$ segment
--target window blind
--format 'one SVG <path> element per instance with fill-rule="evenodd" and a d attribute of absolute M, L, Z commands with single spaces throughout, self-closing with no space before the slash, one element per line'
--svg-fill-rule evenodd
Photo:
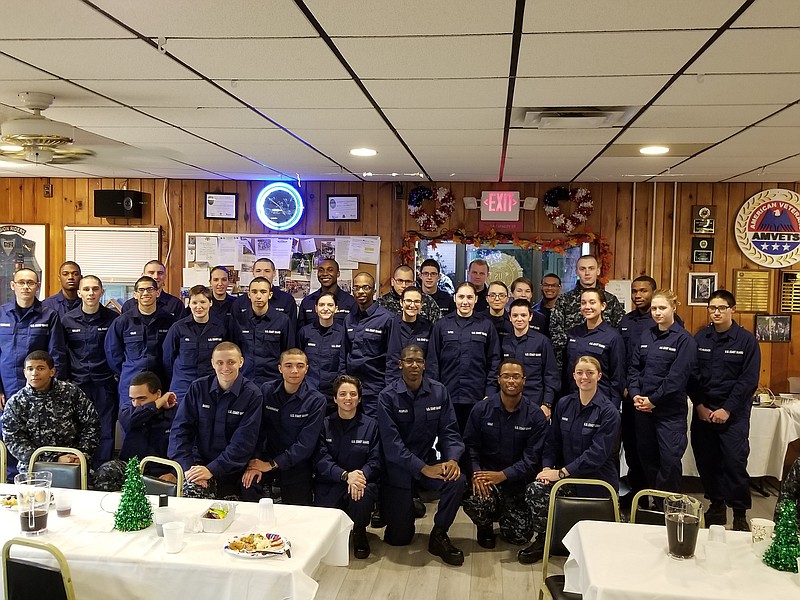
<path fill-rule="evenodd" d="M 151 260 L 160 258 L 160 228 L 65 227 L 66 259 L 75 261 L 79 264 L 84 275 L 93 274 L 110 283 L 133 283 L 140 277 L 144 264 Z"/>

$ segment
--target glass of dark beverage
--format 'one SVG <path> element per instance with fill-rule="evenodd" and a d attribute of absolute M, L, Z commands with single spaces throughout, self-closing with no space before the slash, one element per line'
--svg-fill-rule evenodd
<path fill-rule="evenodd" d="M 699 529 L 701 505 L 696 499 L 685 495 L 676 494 L 666 498 L 664 504 L 668 546 L 668 552 L 671 557 L 681 560 L 690 558 L 694 556 Z"/>
<path fill-rule="evenodd" d="M 20 529 L 23 534 L 30 535 L 37 535 L 47 531 L 47 519 L 51 501 L 52 472 L 46 471 L 29 473 L 21 473 L 15 476 L 14 481 L 17 492 L 18 507 L 20 518 Z"/>

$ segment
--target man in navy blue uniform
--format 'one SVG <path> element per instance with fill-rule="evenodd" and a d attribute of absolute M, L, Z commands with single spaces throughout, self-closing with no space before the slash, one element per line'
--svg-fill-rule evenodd
<path fill-rule="evenodd" d="M 281 380 L 278 368 L 278 359 L 283 351 L 295 345 L 295 333 L 289 323 L 289 317 L 284 313 L 271 309 L 272 285 L 266 277 L 257 277 L 250 282 L 248 294 L 250 305 L 245 307 L 234 306 L 228 325 L 228 332 L 232 339 L 242 350 L 245 360 L 243 374 L 259 386 L 265 383 Z"/>
<path fill-rule="evenodd" d="M 179 405 L 170 432 L 168 457 L 178 462 L 185 472 L 184 496 L 210 498 L 241 497 L 241 479 L 246 467 L 256 448 L 262 412 L 262 396 L 257 386 L 242 375 L 241 370 L 244 360 L 240 349 L 232 342 L 221 342 L 211 356 L 215 374 L 194 381 Z"/>
<path fill-rule="evenodd" d="M 342 323 L 346 316 L 359 310 L 357 304 L 353 296 L 340 288 L 338 282 L 340 271 L 338 263 L 332 259 L 326 259 L 319 262 L 317 269 L 317 277 L 321 287 L 304 298 L 300 303 L 297 325 L 298 329 L 315 320 L 315 308 L 318 297 L 323 293 L 333 293 L 337 304 L 337 312 L 335 318 Z"/>
<path fill-rule="evenodd" d="M 421 263 L 419 276 L 422 291 L 427 295 L 432 297 L 439 307 L 442 316 L 455 310 L 455 303 L 451 294 L 439 288 L 438 284 L 441 277 L 441 269 L 439 263 L 433 259 L 426 259 Z"/>
<path fill-rule="evenodd" d="M 541 332 L 549 338 L 550 336 L 550 331 L 549 327 L 551 311 L 555 306 L 562 288 L 561 278 L 554 273 L 548 273 L 541 278 L 540 285 L 541 299 L 533 307 L 533 311 L 544 316 L 545 324 Z"/>
<path fill-rule="evenodd" d="M 389 382 L 400 377 L 399 362 L 400 354 L 403 348 L 411 344 L 418 345 L 426 354 L 429 342 L 432 325 L 430 321 L 420 314 L 423 300 L 423 293 L 419 288 L 411 286 L 403 290 L 401 297 L 402 307 L 402 312 L 400 316 L 395 316 L 387 350 L 386 381 Z"/>
<path fill-rule="evenodd" d="M 25 357 L 30 353 L 37 350 L 47 351 L 53 359 L 54 367 L 62 380 L 68 379 L 69 369 L 69 360 L 66 353 L 62 327 L 56 312 L 43 306 L 36 296 L 40 284 L 36 272 L 29 269 L 21 269 L 16 272 L 10 285 L 15 297 L 14 301 L 0 306 L 0 411 L 7 399 L 26 385 L 24 373 Z"/>
<path fill-rule="evenodd" d="M 513 332 L 504 339 L 502 346 L 502 359 L 515 359 L 524 365 L 524 392 L 525 400 L 539 406 L 546 419 L 550 418 L 551 411 L 560 389 L 560 376 L 550 340 L 541 333 L 529 327 L 532 310 L 526 299 L 516 299 L 511 304 L 509 314 Z"/>
<path fill-rule="evenodd" d="M 486 299 L 488 306 L 488 310 L 483 312 L 484 316 L 490 320 L 494 326 L 501 346 L 504 339 L 507 335 L 511 334 L 512 329 L 506 309 L 506 305 L 508 301 L 509 295 L 507 286 L 500 280 L 489 283 L 487 290 Z"/>
<path fill-rule="evenodd" d="M 118 388 L 120 409 L 130 404 L 129 390 L 132 377 L 141 371 L 154 371 L 164 383 L 168 382 L 163 365 L 163 343 L 170 328 L 175 321 L 175 317 L 157 304 L 158 283 L 151 277 L 142 275 L 137 281 L 134 287 L 136 306 L 124 313 L 112 323 L 106 335 L 104 346 L 109 367 L 119 378 Z"/>
<path fill-rule="evenodd" d="M 272 294 L 269 300 L 269 305 L 272 310 L 285 314 L 288 317 L 292 332 L 297 331 L 297 313 L 298 307 L 294 298 L 274 283 L 274 279 L 277 272 L 273 261 L 268 258 L 258 258 L 253 265 L 253 279 L 261 277 L 267 279 L 271 288 Z M 246 295 L 242 295 L 234 302 L 233 312 L 239 312 L 244 310 L 250 306 L 250 298 Z"/>
<path fill-rule="evenodd" d="M 487 298 L 488 289 L 487 282 L 490 270 L 488 262 L 483 259 L 475 259 L 468 264 L 467 281 L 475 286 L 476 294 L 476 303 L 474 308 L 476 312 L 485 312 L 489 309 Z"/>
<path fill-rule="evenodd" d="M 284 504 L 311 505 L 313 500 L 312 479 L 314 468 L 311 460 L 318 444 L 327 402 L 324 396 L 305 381 L 308 365 L 306 354 L 296 348 L 291 348 L 281 353 L 279 368 L 283 380 L 264 384 L 261 389 L 263 400 L 262 423 L 256 451 L 248 464 L 242 480 L 245 488 L 253 488 L 245 495 L 249 500 L 267 496 L 263 489 L 269 489 L 269 485 L 252 486 L 265 478 L 265 483 L 278 483 L 281 490 L 281 499 Z"/>
<path fill-rule="evenodd" d="M 105 462 L 111 460 L 114 447 L 114 439 L 119 403 L 116 376 L 108 364 L 104 345 L 106 336 L 114 320 L 119 317 L 119 313 L 104 306 L 100 302 L 104 292 L 103 285 L 100 279 L 93 275 L 87 275 L 80 280 L 78 294 L 82 304 L 64 315 L 61 320 L 69 356 L 70 365 L 69 370 L 71 380 L 80 387 L 93 403 L 100 420 L 100 444 L 94 455 L 93 468 L 97 468 Z"/>
<path fill-rule="evenodd" d="M 750 531 L 745 513 L 751 506 L 747 468 L 752 397 L 758 385 L 760 369 L 760 349 L 753 334 L 739 326 L 733 318 L 736 308 L 735 296 L 728 291 L 721 289 L 713 292 L 708 299 L 708 310 L 711 324 L 696 334 L 697 350 L 697 361 L 688 385 L 688 392 L 694 406 L 691 427 L 692 446 L 705 494 L 712 504 L 705 515 L 707 525 L 725 525 L 727 521 L 727 505 L 733 509 L 733 529 L 737 531 Z"/>
<path fill-rule="evenodd" d="M 541 469 L 541 456 L 548 424 L 539 406 L 528 399 L 524 392 L 526 379 L 523 363 L 512 358 L 502 361 L 498 378 L 500 392 L 491 394 L 488 399 L 473 406 L 465 431 L 464 440 L 471 464 L 472 472 L 471 495 L 464 500 L 464 510 L 477 526 L 477 542 L 483 548 L 494 548 L 496 539 L 493 529 L 493 522 L 498 520 L 503 538 L 514 544 L 527 544 L 533 535 L 533 524 L 531 511 L 524 498 L 525 487 Z"/>
<path fill-rule="evenodd" d="M 378 298 L 376 302 L 385 308 L 394 315 L 398 317 L 402 315 L 402 295 L 404 290 L 409 287 L 414 286 L 415 282 L 413 269 L 406 265 L 399 265 L 394 271 L 391 281 L 391 290 Z M 425 294 L 422 298 L 422 303 L 420 311 L 420 315 L 432 323 L 441 318 L 441 312 L 438 305 L 434 299 Z"/>
<path fill-rule="evenodd" d="M 344 357 L 345 372 L 359 378 L 362 384 L 362 407 L 366 415 L 374 418 L 377 414 L 377 397 L 386 384 L 386 359 L 394 315 L 374 301 L 375 283 L 374 279 L 370 274 L 362 272 L 354 277 L 353 288 L 358 308 L 356 312 L 348 315 L 345 319 L 345 346 L 342 353 Z"/>
<path fill-rule="evenodd" d="M 334 317 L 337 310 L 336 301 L 334 295 L 330 293 L 323 293 L 318 297 L 316 306 L 317 320 L 301 328 L 297 336 L 297 346 L 305 352 L 308 359 L 309 367 L 306 380 L 323 394 L 329 402 L 328 406 L 332 408 L 331 399 L 333 395 L 333 381 L 345 371 L 341 353 L 344 346 L 344 324 L 336 321 Z"/>
<path fill-rule="evenodd" d="M 164 264 L 157 260 L 150 260 L 143 268 L 142 276 L 147 276 L 154 280 L 156 284 L 156 306 L 171 316 L 175 320 L 185 316 L 185 306 L 182 300 L 164 291 L 163 286 L 166 279 L 166 268 Z M 133 298 L 129 299 L 122 305 L 122 314 L 137 308 L 138 300 L 135 293 Z"/>
<path fill-rule="evenodd" d="M 386 525 L 384 542 L 398 546 L 410 544 L 415 532 L 413 496 L 414 485 L 440 492 L 440 499 L 428 545 L 429 552 L 442 558 L 449 565 L 463 565 L 463 552 L 452 545 L 447 533 L 455 518 L 464 492 L 465 482 L 458 463 L 465 449 L 447 390 L 441 383 L 424 376 L 425 366 L 424 354 L 419 347 L 411 345 L 403 349 L 400 360 L 402 377 L 390 384 L 380 393 L 378 401 L 378 423 L 384 457 L 384 475 L 381 481 L 383 515 Z M 433 464 L 425 464 L 436 438 L 443 462 Z"/>
<path fill-rule="evenodd" d="M 218 319 L 225 324 L 237 298 L 229 294 L 227 290 L 230 283 L 230 274 L 227 268 L 221 265 L 212 268 L 210 272 L 209 285 L 213 295 L 213 302 L 211 308 L 211 316 Z"/>
<path fill-rule="evenodd" d="M 78 295 L 78 289 L 81 278 L 81 269 L 79 265 L 73 261 L 66 261 L 59 267 L 58 276 L 61 286 L 61 290 L 55 294 L 42 301 L 43 306 L 51 309 L 58 313 L 60 317 L 81 305 L 81 300 Z"/>

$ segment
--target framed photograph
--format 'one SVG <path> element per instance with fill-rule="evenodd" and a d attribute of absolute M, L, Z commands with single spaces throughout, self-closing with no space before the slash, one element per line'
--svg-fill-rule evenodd
<path fill-rule="evenodd" d="M 791 315 L 755 315 L 755 332 L 756 339 L 760 342 L 768 342 L 787 343 L 791 341 Z"/>
<path fill-rule="evenodd" d="M 360 221 L 360 195 L 327 195 L 327 221 Z"/>
<path fill-rule="evenodd" d="M 204 218 L 211 219 L 236 220 L 238 215 L 238 193 L 217 193 L 205 192 L 205 203 Z"/>
<path fill-rule="evenodd" d="M 704 273 L 690 272 L 688 275 L 688 305 L 701 306 L 706 306 L 711 293 L 717 289 L 718 281 L 718 273 Z"/>

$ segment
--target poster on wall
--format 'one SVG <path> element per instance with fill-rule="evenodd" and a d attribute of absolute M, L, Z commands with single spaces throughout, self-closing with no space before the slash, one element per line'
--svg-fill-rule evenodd
<path fill-rule="evenodd" d="M 22 268 L 32 269 L 36 272 L 41 282 L 46 271 L 47 225 L 23 225 L 2 224 L 0 228 L 0 304 L 5 304 L 14 300 L 14 295 L 10 285 L 13 280 L 13 276 L 16 271 Z M 41 285 L 38 294 L 39 299 L 44 298 L 44 286 Z"/>

